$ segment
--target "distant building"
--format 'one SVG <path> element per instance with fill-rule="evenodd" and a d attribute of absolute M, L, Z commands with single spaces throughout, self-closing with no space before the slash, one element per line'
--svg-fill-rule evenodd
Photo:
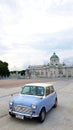
<path fill-rule="evenodd" d="M 41 77 L 47 78 L 51 78 L 66 77 L 73 77 L 73 66 L 67 66 L 67 65 L 63 63 L 64 64 L 61 64 L 59 58 L 56 54 L 57 53 L 53 53 L 53 54 L 50 58 L 50 63 L 49 63 L 46 65 L 41 65 L 29 66 L 27 70 L 29 71 L 26 71 L 26 77 L 33 78 L 40 78 L 38 77 L 43 78 Z"/>

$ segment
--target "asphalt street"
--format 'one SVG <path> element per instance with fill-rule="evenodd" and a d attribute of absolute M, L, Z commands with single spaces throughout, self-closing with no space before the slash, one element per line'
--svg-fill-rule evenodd
<path fill-rule="evenodd" d="M 60 80 L 52 82 L 54 85 L 56 92 L 57 90 L 58 100 L 58 104 L 57 108 L 53 109 L 55 108 L 52 109 L 47 113 L 45 121 L 41 124 L 36 121 L 37 120 L 30 119 L 26 119 L 22 120 L 14 118 L 11 118 L 8 113 L 8 107 L 9 101 L 11 97 L 16 95 L 20 92 L 21 88 L 22 87 L 6 88 L 8 89 L 4 88 L 0 88 L 0 130 L 21 130 L 19 129 L 24 130 L 38 130 L 36 129 L 41 130 L 73 130 L 73 79 L 69 80 L 71 79 L 67 79 L 65 80 Z"/>

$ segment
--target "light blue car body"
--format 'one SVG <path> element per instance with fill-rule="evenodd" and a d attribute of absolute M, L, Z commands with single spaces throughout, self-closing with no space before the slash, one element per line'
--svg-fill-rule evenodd
<path fill-rule="evenodd" d="M 40 86 L 44 87 L 44 94 L 43 96 L 39 96 L 31 95 L 21 94 L 11 99 L 9 105 L 9 113 L 10 115 L 14 115 L 17 116 L 17 115 L 30 118 L 37 117 L 39 117 L 41 111 L 44 107 L 46 113 L 54 106 L 57 98 L 57 95 L 55 91 L 50 94 L 46 96 L 46 88 L 47 86 L 51 86 L 51 84 L 47 84 L 45 83 L 41 84 L 41 83 L 39 84 L 35 83 L 36 86 Z M 31 106 L 35 105 L 37 106 L 35 108 Z M 34 84 L 30 84 L 30 85 L 34 86 Z M 28 87 L 28 84 L 27 85 Z"/>

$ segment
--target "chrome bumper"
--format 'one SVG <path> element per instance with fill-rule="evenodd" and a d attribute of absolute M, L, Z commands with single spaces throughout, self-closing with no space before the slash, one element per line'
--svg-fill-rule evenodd
<path fill-rule="evenodd" d="M 32 114 L 22 113 L 14 111 L 13 112 L 10 108 L 9 110 L 9 113 L 16 115 L 19 115 L 30 118 L 38 117 L 40 115 Z"/>

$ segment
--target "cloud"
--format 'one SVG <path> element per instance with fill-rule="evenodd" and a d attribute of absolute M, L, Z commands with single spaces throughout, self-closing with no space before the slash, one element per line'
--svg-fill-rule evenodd
<path fill-rule="evenodd" d="M 72 42 L 73 36 L 72 38 L 73 34 L 73 30 L 71 29 L 72 30 L 68 30 L 57 33 L 49 34 L 39 34 L 34 37 L 33 35 L 33 40 L 31 37 L 31 42 L 29 39 L 28 42 L 19 43 L 18 41 L 18 43 L 14 43 L 10 45 L 6 46 L 2 44 L 1 49 L 2 50 L 3 50 L 3 56 L 2 54 L 1 59 L 8 62 L 9 64 L 9 68 L 10 70 L 17 69 L 24 69 L 28 67 L 28 65 L 33 65 L 46 64 L 48 63 L 50 58 L 53 53 L 53 52 L 57 52 L 56 53 L 60 58 L 61 63 L 66 58 L 72 57 L 73 51 L 73 46 Z M 8 47 L 6 48 L 4 50 L 4 47 Z M 2 48 L 3 45 L 3 49 Z"/>
<path fill-rule="evenodd" d="M 0 57 L 7 53 L 8 49 L 8 47 L 4 44 L 2 43 L 2 39 L 0 37 Z"/>
<path fill-rule="evenodd" d="M 37 49 L 35 49 L 29 45 L 30 46 L 26 46 L 24 43 L 24 45 L 12 46 L 14 47 L 10 49 L 12 50 L 8 50 L 6 54 L 5 54 L 1 57 L 3 60 L 4 62 L 5 60 L 8 61 L 9 65 L 9 67 L 12 71 L 13 68 L 16 68 L 20 70 L 20 69 L 24 69 L 25 68 L 29 65 L 42 64 L 43 64 L 43 60 L 45 59 L 45 52 L 43 52 L 40 50 L 37 51 Z"/>
<path fill-rule="evenodd" d="M 20 69 L 26 68 L 29 65 L 40 64 L 44 64 L 48 62 L 50 57 L 53 53 L 54 51 L 63 59 L 67 57 L 71 57 L 71 56 L 73 53 L 73 43 L 72 45 L 73 37 L 73 4 L 72 0 L 44 0 L 26 0 L 0 0 L 0 59 L 8 62 L 9 64 L 9 69 L 11 70 L 15 68 Z"/>
<path fill-rule="evenodd" d="M 52 2 L 47 0 L 46 1 L 40 0 L 36 2 L 35 0 L 29 0 L 27 1 L 23 0 L 7 1 L 9 0 L 5 1 L 5 0 L 2 2 L 1 0 L 1 15 L 0 19 L 2 28 L 2 33 L 4 33 L 5 31 L 7 39 L 11 38 L 10 39 L 9 42 L 20 42 L 27 41 L 29 36 L 30 41 L 31 40 L 31 36 L 37 33 L 48 33 L 57 32 L 73 26 L 73 17 L 67 16 L 60 16 L 56 14 L 54 15 L 49 14 L 45 11 L 49 8 L 49 9 L 53 7 L 50 6 L 53 5 L 53 0 Z M 56 2 L 58 2 L 57 0 Z"/>
<path fill-rule="evenodd" d="M 71 0 L 52 0 L 52 3 L 49 9 L 48 8 L 48 12 L 50 12 L 54 14 L 62 15 L 66 16 L 64 15 L 73 15 L 73 1 Z"/>
<path fill-rule="evenodd" d="M 42 49 L 48 51 L 48 49 L 49 47 L 49 51 L 51 49 L 59 48 L 57 49 L 73 49 L 73 43 L 72 45 L 73 37 L 73 28 L 71 29 L 70 29 L 63 31 L 55 33 L 49 34 L 50 33 L 44 34 L 46 33 L 42 34 L 38 34 L 37 37 L 38 40 L 34 41 L 34 46 L 33 44 L 34 48 L 38 49 Z"/>

